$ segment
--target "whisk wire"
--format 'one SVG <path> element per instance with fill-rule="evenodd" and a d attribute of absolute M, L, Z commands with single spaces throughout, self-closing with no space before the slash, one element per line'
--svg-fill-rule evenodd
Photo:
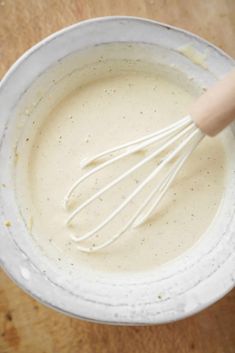
<path fill-rule="evenodd" d="M 64 200 L 64 205 L 65 209 L 68 205 L 68 202 L 72 194 L 75 190 L 84 180 L 103 169 L 108 166 L 127 156 L 145 148 L 150 145 L 166 137 L 169 139 L 171 135 L 183 128 L 192 125 L 192 121 L 189 117 L 185 117 L 180 121 L 171 125 L 168 127 L 156 132 L 157 133 L 150 134 L 142 138 L 134 140 L 128 143 L 120 145 L 114 148 L 107 150 L 88 159 L 84 162 L 82 162 L 82 167 L 87 166 L 97 160 L 113 153 L 127 148 L 128 150 L 119 155 L 114 157 L 94 168 L 90 171 L 85 174 L 75 182 L 69 190 Z M 139 144 L 133 148 L 128 148 L 136 144 Z"/>
<path fill-rule="evenodd" d="M 86 247 L 79 245 L 77 245 L 77 249 L 86 252 L 90 253 L 88 252 L 98 251 L 107 247 L 112 244 L 116 241 L 133 225 L 135 225 L 135 222 L 138 221 L 138 217 L 142 215 L 141 214 L 143 210 L 148 204 L 154 196 L 159 189 L 159 187 L 157 187 L 146 199 L 144 202 L 131 219 L 126 224 L 121 230 L 112 237 L 106 241 L 99 245 L 94 244 L 90 247 Z M 195 148 L 197 146 L 204 136 L 204 134 L 203 134 L 198 130 L 199 131 L 195 131 L 195 134 L 191 134 L 191 138 L 197 134 L 198 134 L 198 138 L 197 139 L 187 153 L 178 162 L 171 171 L 174 169 L 174 175 L 175 176 L 182 166 L 184 164 Z M 158 202 L 155 203 L 153 208 L 151 206 L 151 213 L 153 210 L 157 205 L 160 201 L 160 200 L 164 195 L 166 191 L 165 189 L 163 195 L 162 193 L 161 197 L 158 197 Z M 143 217 L 148 217 L 147 214 Z M 174 177 L 173 177 L 171 181 L 172 182 L 174 178 Z M 74 240 L 77 241 L 76 237 Z M 142 217 L 141 219 L 141 224 L 142 222 Z"/>
<path fill-rule="evenodd" d="M 85 167 L 97 160 L 102 158 L 106 156 L 119 151 L 123 149 L 126 149 L 132 146 L 137 144 L 138 145 L 141 143 L 151 139 L 159 136 L 161 138 L 164 136 L 177 130 L 184 127 L 192 122 L 191 118 L 187 115 L 186 117 L 174 123 L 167 127 L 153 133 L 146 135 L 143 137 L 136 139 L 124 144 L 122 144 L 104 151 L 90 158 L 83 160 L 80 164 L 81 167 Z"/>
<path fill-rule="evenodd" d="M 66 224 L 69 225 L 76 216 L 86 207 L 92 202 L 103 194 L 112 187 L 113 187 L 120 182 L 125 178 L 142 166 L 153 159 L 171 145 L 181 138 L 191 130 L 195 127 L 194 126 L 192 122 L 191 124 L 186 127 L 183 131 L 181 131 L 176 135 L 169 141 L 168 141 L 164 144 L 158 149 L 145 158 L 143 160 L 132 167 L 131 168 L 108 184 L 89 198 L 72 212 L 70 216 L 67 220 Z M 92 175 L 89 171 L 88 173 L 81 177 L 77 182 L 77 186 L 83 181 Z M 95 173 L 101 169 L 95 168 L 96 169 Z M 106 166 L 106 162 L 102 164 Z M 82 239 L 87 239 L 83 237 L 82 237 Z M 142 185 L 141 183 L 140 186 Z"/>
<path fill-rule="evenodd" d="M 202 133 L 194 143 L 187 153 L 181 157 L 179 161 L 173 165 L 173 166 L 159 185 L 155 188 L 151 194 L 153 199 L 157 192 L 161 192 L 160 193 L 153 204 L 145 214 L 134 222 L 133 227 L 137 227 L 143 224 L 151 215 L 153 211 L 154 210 L 155 210 L 169 188 L 171 184 L 174 180 L 176 176 L 181 169 L 183 165 L 200 142 L 204 136 Z M 150 199 L 149 202 L 151 201 Z"/>
<path fill-rule="evenodd" d="M 81 236 L 72 235 L 72 239 L 76 242 L 80 242 L 90 238 L 101 230 L 119 214 L 128 203 L 132 201 L 135 196 L 142 191 L 145 186 L 163 169 L 165 165 L 175 158 L 184 148 L 188 144 L 193 141 L 192 145 L 190 147 L 176 163 L 175 163 L 161 183 L 153 190 L 135 214 L 125 226 L 121 230 L 108 240 L 97 246 L 94 244 L 90 247 L 84 247 L 80 245 L 77 245 L 78 249 L 87 252 L 96 251 L 106 247 L 116 241 L 131 225 L 136 226 L 142 224 L 150 215 L 157 206 L 177 174 L 197 145 L 204 136 L 199 129 L 197 129 L 192 121 L 185 128 L 168 141 L 156 151 L 150 155 L 109 184 L 94 195 L 76 209 L 73 212 L 67 221 L 68 225 L 83 208 L 87 206 L 98 197 L 128 175 L 151 159 L 155 157 L 172 144 L 181 138 L 186 134 L 190 133 L 176 148 L 173 152 L 169 153 L 166 157 L 153 171 L 148 177 L 144 179 L 136 189 L 104 220 L 92 230 Z M 152 199 L 156 196 L 158 192 L 159 194 L 154 202 L 148 210 L 141 216 L 143 211 Z M 192 140 L 196 137 L 195 141 Z"/>

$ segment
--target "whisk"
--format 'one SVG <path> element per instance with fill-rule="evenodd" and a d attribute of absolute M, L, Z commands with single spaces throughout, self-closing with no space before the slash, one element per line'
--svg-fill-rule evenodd
<path fill-rule="evenodd" d="M 137 227 L 144 223 L 150 216 L 157 207 L 178 173 L 189 157 L 201 141 L 207 135 L 213 137 L 221 131 L 235 119 L 235 69 L 232 72 L 201 96 L 192 106 L 189 115 L 165 128 L 124 144 L 111 148 L 88 159 L 80 163 L 83 168 L 106 157 L 106 160 L 87 172 L 76 181 L 69 190 L 64 200 L 65 209 L 69 209 L 69 202 L 74 192 L 89 178 L 96 173 L 121 159 L 139 151 L 146 149 L 157 142 L 162 144 L 158 148 L 103 187 L 75 209 L 71 213 L 66 221 L 66 226 L 70 226 L 73 221 L 77 218 L 82 211 L 98 198 L 130 175 L 161 154 L 165 152 L 166 156 L 158 162 L 153 170 L 125 199 L 120 205 L 116 208 L 100 223 L 90 231 L 82 235 L 71 235 L 71 237 L 77 244 L 78 249 L 85 252 L 94 252 L 102 249 L 110 245 L 116 241 L 131 227 Z M 86 240 L 91 239 L 121 213 L 124 208 L 167 166 L 172 162 L 169 169 L 162 179 L 151 191 L 144 201 L 126 224 L 107 240 L 98 245 L 84 246 L 79 244 Z M 168 149 L 174 146 L 170 153 Z"/>

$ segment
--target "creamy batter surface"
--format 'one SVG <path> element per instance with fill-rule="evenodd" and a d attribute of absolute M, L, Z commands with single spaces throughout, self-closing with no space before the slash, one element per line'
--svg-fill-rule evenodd
<path fill-rule="evenodd" d="M 75 180 L 89 169 L 81 169 L 79 161 L 106 149 L 152 132 L 169 124 L 186 115 L 190 104 L 198 94 L 198 90 L 184 83 L 186 78 L 171 79 L 170 75 L 133 70 L 112 71 L 102 79 L 97 79 L 82 85 L 63 99 L 48 115 L 43 117 L 34 137 L 29 133 L 25 141 L 29 148 L 29 154 L 19 158 L 26 158 L 24 171 L 25 175 L 23 184 L 18 189 L 20 207 L 33 237 L 46 254 L 59 262 L 67 261 L 71 266 L 84 266 L 104 271 L 142 271 L 159 266 L 178 256 L 191 247 L 207 229 L 216 213 L 223 192 L 225 161 L 223 145 L 219 138 L 205 138 L 185 166 L 153 215 L 144 225 L 127 231 L 118 242 L 107 248 L 96 253 L 86 254 L 77 250 L 76 245 L 70 238 L 70 234 L 82 235 L 96 225 L 133 190 L 144 177 L 156 166 L 157 160 L 150 163 L 99 199 L 75 219 L 71 228 L 65 227 L 65 221 L 72 210 L 102 186 L 138 161 L 151 151 L 143 151 L 119 162 L 90 179 L 76 190 L 69 210 L 63 209 L 63 198 Z M 157 183 L 158 179 L 142 193 L 131 204 L 110 226 L 84 245 L 98 244 L 123 226 L 143 201 L 147 190 Z"/>

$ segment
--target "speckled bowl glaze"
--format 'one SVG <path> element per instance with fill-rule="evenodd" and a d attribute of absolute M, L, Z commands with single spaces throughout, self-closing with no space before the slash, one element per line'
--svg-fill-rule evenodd
<path fill-rule="evenodd" d="M 0 93 L 1 116 L 0 123 L 0 211 L 0 262 L 2 267 L 17 284 L 28 293 L 43 303 L 66 314 L 92 321 L 131 325 L 164 323 L 184 318 L 201 310 L 225 295 L 234 286 L 235 280 L 235 161 L 231 161 L 222 202 L 215 218 L 208 230 L 195 245 L 181 256 L 163 266 L 151 271 L 135 273 L 108 273 L 88 272 L 84 269 L 72 272 L 61 269 L 44 255 L 35 243 L 24 223 L 17 205 L 14 183 L 15 146 L 20 133 L 27 121 L 28 115 L 27 110 L 20 114 L 19 109 L 32 98 L 39 81 L 41 89 L 47 92 L 51 89 L 49 83 L 71 73 L 80 62 L 79 57 L 81 52 L 81 61 L 86 59 L 86 50 L 92 52 L 93 48 L 99 51 L 99 45 L 107 43 L 139 43 L 144 49 L 135 53 L 131 50 L 120 53 L 114 51 L 111 56 L 134 56 L 138 60 L 148 60 L 175 66 L 188 75 L 201 85 L 206 87 L 222 76 L 235 65 L 232 59 L 213 45 L 192 34 L 167 25 L 143 19 L 128 17 L 108 17 L 85 21 L 59 31 L 33 47 L 14 64 L 1 82 Z M 204 55 L 203 65 L 192 61 L 178 49 L 189 44 L 198 52 Z M 71 60 L 71 65 L 63 66 L 63 59 L 69 60 L 74 54 L 78 60 Z M 41 104 L 40 99 L 34 101 L 35 107 Z M 95 59 L 92 55 L 86 61 Z M 45 74 L 50 67 L 50 74 Z"/>

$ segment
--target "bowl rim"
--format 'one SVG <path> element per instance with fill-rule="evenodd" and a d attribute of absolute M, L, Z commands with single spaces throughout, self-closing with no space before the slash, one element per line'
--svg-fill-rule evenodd
<path fill-rule="evenodd" d="M 25 58 L 29 56 L 37 50 L 42 46 L 47 43 L 59 36 L 79 26 L 102 21 L 125 20 L 138 21 L 155 24 L 156 25 L 179 32 L 183 33 L 189 36 L 199 40 L 199 41 L 204 43 L 208 46 L 213 48 L 223 56 L 230 60 L 233 60 L 235 66 L 235 59 L 234 59 L 222 49 L 218 47 L 214 44 L 200 36 L 182 28 L 159 21 L 154 20 L 142 17 L 134 16 L 128 16 L 122 15 L 118 16 L 114 15 L 115 16 L 103 16 L 85 19 L 80 21 L 64 27 L 52 33 L 38 42 L 28 49 L 22 54 L 19 57 L 16 61 L 11 64 L 9 68 L 8 68 L 0 81 L 0 89 L 1 89 L 10 75 L 16 70 L 18 66 Z"/>

